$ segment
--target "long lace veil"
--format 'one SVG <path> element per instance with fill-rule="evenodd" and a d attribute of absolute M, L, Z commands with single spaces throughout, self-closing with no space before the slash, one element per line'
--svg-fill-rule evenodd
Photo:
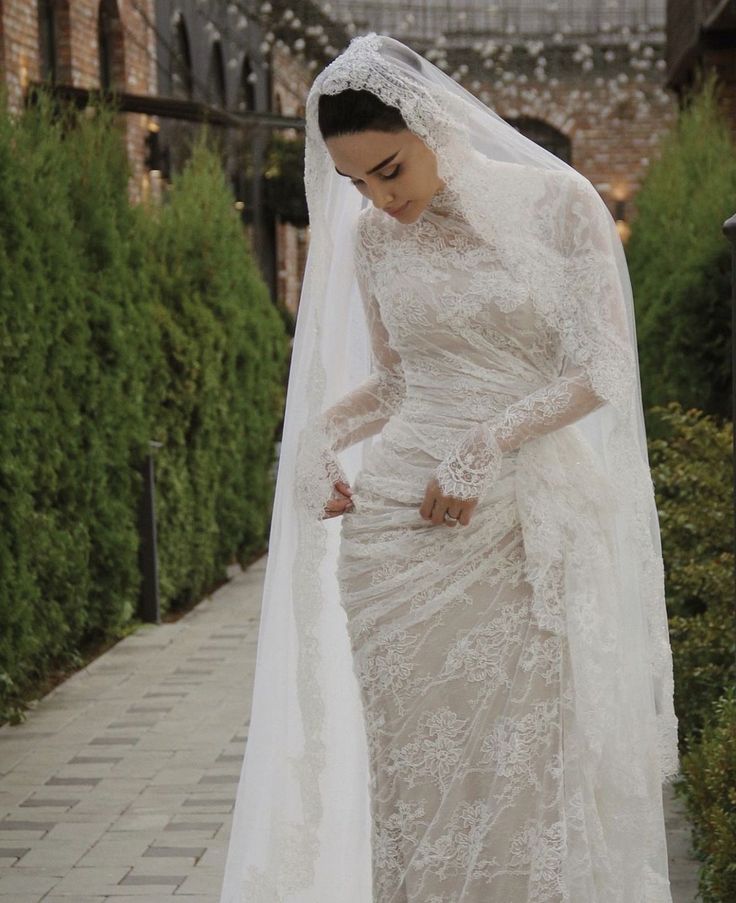
<path fill-rule="evenodd" d="M 478 233 L 498 248 L 516 278 L 516 289 L 505 298 L 506 310 L 522 304 L 551 331 L 606 403 L 574 424 L 521 446 L 517 487 L 535 616 L 540 626 L 568 637 L 577 719 L 596 768 L 617 770 L 625 810 L 629 798 L 634 813 L 642 776 L 636 764 L 649 760 L 663 782 L 678 774 L 677 733 L 659 530 L 644 431 L 632 292 L 624 253 L 612 216 L 589 181 L 551 153 L 526 138 L 434 65 L 392 37 L 372 33 L 354 38 L 346 50 L 316 77 L 307 99 L 305 180 L 310 221 L 310 240 L 295 335 L 265 579 L 248 738 L 233 820 L 221 903 L 371 903 L 371 866 L 368 763 L 362 711 L 335 574 L 340 518 L 321 519 L 320 512 L 332 489 L 322 457 L 327 438 L 319 427 L 321 412 L 371 377 L 374 362 L 353 259 L 358 215 L 367 202 L 349 181 L 338 176 L 317 127 L 318 96 L 348 88 L 367 89 L 400 110 L 407 124 L 436 154 L 439 178 L 459 196 L 464 215 Z M 609 541 L 605 550 L 589 549 L 577 525 L 586 506 L 604 505 Z M 340 460 L 349 479 L 357 472 L 371 438 L 342 451 Z M 565 433 L 573 429 L 586 453 L 572 465 L 565 453 Z M 620 730 L 623 710 L 635 730 Z"/>

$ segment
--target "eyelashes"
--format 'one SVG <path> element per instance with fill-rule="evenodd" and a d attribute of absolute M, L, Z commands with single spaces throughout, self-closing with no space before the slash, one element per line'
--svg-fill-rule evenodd
<path fill-rule="evenodd" d="M 390 175 L 383 176 L 384 180 L 390 180 L 396 178 L 401 170 L 401 164 L 397 164 L 396 167 Z M 357 187 L 358 187 L 359 182 L 351 179 L 351 183 Z"/>

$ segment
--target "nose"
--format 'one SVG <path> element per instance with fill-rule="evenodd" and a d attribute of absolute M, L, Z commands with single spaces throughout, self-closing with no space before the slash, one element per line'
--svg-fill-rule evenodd
<path fill-rule="evenodd" d="M 380 189 L 376 189 L 372 194 L 372 198 L 374 206 L 381 210 L 392 207 L 395 202 L 392 196 L 384 194 Z"/>

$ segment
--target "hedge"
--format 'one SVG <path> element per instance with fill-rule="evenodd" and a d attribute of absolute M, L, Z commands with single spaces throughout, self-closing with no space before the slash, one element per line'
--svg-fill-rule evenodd
<path fill-rule="evenodd" d="M 718 104 L 719 88 L 711 73 L 688 97 L 688 103 L 671 132 L 663 138 L 659 158 L 650 165 L 636 198 L 638 212 L 626 250 L 636 306 L 640 369 L 645 409 L 677 399 L 686 407 L 693 407 L 724 417 L 731 417 L 730 327 L 730 248 L 722 233 L 722 224 L 732 213 L 736 193 L 736 149 L 728 121 Z M 657 426 L 652 420 L 648 424 L 650 434 Z"/>
<path fill-rule="evenodd" d="M 698 884 L 704 903 L 728 903 L 736 898 L 736 782 L 736 701 L 733 697 L 736 680 L 736 616 L 733 598 L 733 511 L 731 505 L 732 458 L 732 424 L 695 409 L 685 409 L 679 402 L 654 407 L 650 413 L 657 420 L 663 437 L 649 441 L 649 454 L 661 529 L 675 684 L 675 708 L 678 716 L 682 774 L 675 787 L 684 800 L 692 822 L 694 847 L 702 862 Z"/>
<path fill-rule="evenodd" d="M 138 521 L 142 467 L 151 439 L 163 443 L 155 454 L 162 609 L 166 611 L 200 597 L 236 558 L 244 563 L 267 539 L 273 487 L 272 469 L 275 433 L 281 419 L 289 344 L 285 323 L 258 272 L 220 163 L 204 132 L 163 206 L 132 206 L 128 201 L 129 169 L 117 117 L 101 105 L 82 113 L 60 108 L 41 92 L 36 105 L 9 115 L 4 95 L 0 104 L 0 376 L 0 718 L 21 718 L 24 698 L 53 669 L 75 661 L 84 645 L 117 637 L 135 622 L 140 587 Z"/>

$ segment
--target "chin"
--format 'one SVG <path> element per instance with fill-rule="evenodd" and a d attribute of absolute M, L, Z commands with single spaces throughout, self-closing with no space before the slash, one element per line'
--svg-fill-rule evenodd
<path fill-rule="evenodd" d="M 404 223 L 408 223 L 416 221 L 422 209 L 416 209 L 422 205 L 414 201 L 409 201 L 406 210 L 402 211 L 396 215 L 388 214 L 391 218 Z"/>

